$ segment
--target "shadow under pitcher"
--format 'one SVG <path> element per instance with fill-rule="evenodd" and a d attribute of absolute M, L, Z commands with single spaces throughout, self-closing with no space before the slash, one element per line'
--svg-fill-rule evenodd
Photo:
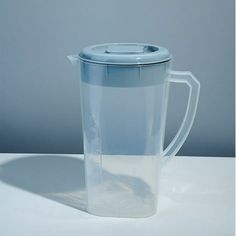
<path fill-rule="evenodd" d="M 87 211 L 95 215 L 119 217 L 146 217 L 156 213 L 160 168 L 163 162 L 176 154 L 183 144 L 191 129 L 196 112 L 200 89 L 200 84 L 191 72 L 171 71 L 171 55 L 168 50 L 160 46 L 135 43 L 112 43 L 91 46 L 84 48 L 79 55 L 68 56 L 73 65 L 80 66 L 80 84 L 82 115 L 85 163 L 85 171 L 87 194 Z M 168 98 L 169 83 L 185 83 L 189 88 L 189 94 L 186 112 L 182 123 L 172 142 L 163 151 L 163 147 Z"/>

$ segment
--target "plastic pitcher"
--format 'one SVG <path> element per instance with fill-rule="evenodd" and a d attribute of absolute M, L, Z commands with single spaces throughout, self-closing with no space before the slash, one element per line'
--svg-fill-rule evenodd
<path fill-rule="evenodd" d="M 80 64 L 81 75 L 80 84 L 82 115 L 85 165 L 87 196 L 87 212 L 102 216 L 125 217 L 144 217 L 152 215 L 156 212 L 160 169 L 162 161 L 176 154 L 185 141 L 193 123 L 199 98 L 200 84 L 191 72 L 171 71 L 171 55 L 167 49 L 159 46 L 133 43 L 129 44 L 119 44 L 115 43 L 90 46 L 83 49 L 79 55 L 68 56 L 72 63 L 76 65 Z M 189 88 L 189 95 L 186 113 L 179 130 L 173 140 L 164 151 L 163 147 L 169 85 L 171 83 L 185 83 Z"/>

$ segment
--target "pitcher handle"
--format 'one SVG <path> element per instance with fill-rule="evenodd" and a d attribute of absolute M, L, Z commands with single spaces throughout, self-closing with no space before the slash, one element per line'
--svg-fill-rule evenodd
<path fill-rule="evenodd" d="M 175 155 L 179 150 L 185 141 L 189 133 L 193 123 L 195 116 L 198 104 L 199 98 L 200 88 L 200 84 L 199 82 L 191 72 L 187 71 L 170 71 L 169 82 L 178 83 L 184 83 L 188 85 L 189 89 L 189 94 L 187 108 L 181 125 L 177 133 L 171 142 L 163 152 L 164 160 L 166 160 Z"/>

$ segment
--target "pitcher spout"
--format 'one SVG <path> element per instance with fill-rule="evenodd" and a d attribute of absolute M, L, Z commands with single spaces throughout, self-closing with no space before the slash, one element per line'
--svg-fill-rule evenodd
<path fill-rule="evenodd" d="M 67 57 L 72 64 L 72 65 L 76 65 L 79 59 L 79 56 L 75 54 L 76 55 L 68 55 Z"/>

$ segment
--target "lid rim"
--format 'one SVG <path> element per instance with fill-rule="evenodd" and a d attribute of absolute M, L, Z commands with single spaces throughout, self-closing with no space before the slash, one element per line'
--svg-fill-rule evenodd
<path fill-rule="evenodd" d="M 78 55 L 81 61 L 92 64 L 106 65 L 110 65 L 125 66 L 138 66 L 147 65 L 160 64 L 168 62 L 172 60 L 172 57 L 169 58 L 165 60 L 161 61 L 146 62 L 134 63 L 136 62 L 132 63 L 127 63 L 107 62 L 91 60 L 82 58 L 80 55 Z"/>

